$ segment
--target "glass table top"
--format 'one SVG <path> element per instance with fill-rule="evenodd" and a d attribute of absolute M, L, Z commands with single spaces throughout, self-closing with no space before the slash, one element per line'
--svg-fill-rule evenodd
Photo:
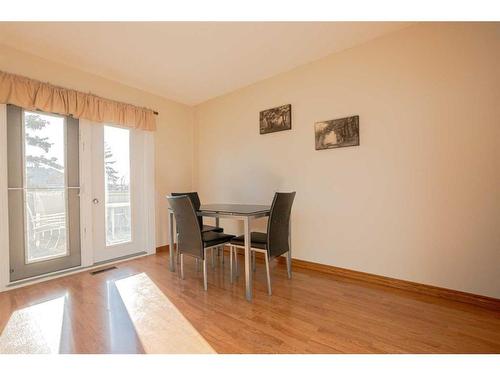
<path fill-rule="evenodd" d="M 200 213 L 221 213 L 235 215 L 249 215 L 261 213 L 265 213 L 269 212 L 271 207 L 268 205 L 239 204 L 205 204 L 200 206 Z"/>

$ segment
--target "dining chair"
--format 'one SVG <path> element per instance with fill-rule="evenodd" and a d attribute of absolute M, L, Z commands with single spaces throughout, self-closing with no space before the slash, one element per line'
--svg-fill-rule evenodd
<path fill-rule="evenodd" d="M 288 278 L 291 279 L 291 255 L 290 232 L 290 219 L 292 206 L 296 192 L 286 193 L 276 192 L 271 206 L 266 233 L 258 232 L 251 232 L 251 251 L 253 267 L 255 271 L 255 253 L 259 252 L 265 255 L 267 277 L 268 295 L 272 294 L 269 262 L 271 258 L 275 258 L 286 253 L 287 268 Z M 237 248 L 244 248 L 245 237 L 242 235 L 232 239 L 230 243 L 230 277 L 232 283 L 233 277 L 233 254 L 235 258 L 236 273 L 238 272 L 237 259 Z"/>
<path fill-rule="evenodd" d="M 173 192 L 170 196 L 180 196 L 184 195 L 188 196 L 192 203 L 196 212 L 201 208 L 201 201 L 197 192 L 193 192 L 177 193 Z M 207 225 L 203 224 L 203 216 L 197 216 L 198 221 L 202 232 L 209 232 L 211 231 L 223 233 L 223 228 L 215 226 Z M 219 257 L 222 249 L 222 263 L 224 264 L 224 248 L 217 248 L 217 254 Z M 212 251 L 211 263 L 213 268 L 215 267 L 214 254 Z M 177 264 L 179 260 L 178 253 L 177 254 Z"/>
<path fill-rule="evenodd" d="M 204 290 L 207 290 L 207 258 L 206 254 L 208 249 L 215 249 L 229 242 L 235 236 L 214 231 L 202 232 L 195 209 L 190 198 L 186 195 L 172 196 L 167 197 L 169 204 L 173 211 L 177 225 L 178 237 L 177 248 L 180 255 L 180 277 L 184 280 L 184 255 L 188 255 L 196 258 L 202 261 L 203 265 L 203 270 Z"/>
<path fill-rule="evenodd" d="M 188 196 L 192 203 L 195 210 L 195 212 L 199 210 L 201 206 L 201 202 L 199 196 L 197 192 L 188 192 L 184 193 L 171 193 L 171 196 L 180 196 L 184 195 Z M 201 228 L 202 232 L 207 232 L 212 231 L 219 232 L 223 232 L 223 228 L 214 226 L 206 225 L 203 224 L 203 217 L 201 216 L 197 216 L 197 219 Z"/>

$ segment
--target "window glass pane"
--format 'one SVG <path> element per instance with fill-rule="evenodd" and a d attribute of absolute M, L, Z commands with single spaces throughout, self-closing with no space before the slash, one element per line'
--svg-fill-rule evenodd
<path fill-rule="evenodd" d="M 27 189 L 26 195 L 27 262 L 31 262 L 39 261 L 52 257 L 63 256 L 67 254 L 66 196 L 65 189 L 50 190 L 46 189 L 42 190 L 31 190 Z"/>
<path fill-rule="evenodd" d="M 106 246 L 129 242 L 132 240 L 131 226 L 130 180 L 130 135 L 129 130 L 110 126 L 104 126 L 104 150 L 105 184 L 106 230 Z"/>
<path fill-rule="evenodd" d="M 25 121 L 25 154 L 26 176 L 26 188 L 61 188 L 65 187 L 65 125 L 64 118 L 60 117 L 30 112 L 25 112 L 24 123 Z"/>
<path fill-rule="evenodd" d="M 67 238 L 67 210 L 65 158 L 65 122 L 62 117 L 30 112 L 25 112 L 24 118 L 25 174 L 26 178 L 25 203 L 26 237 L 27 242 L 26 253 L 27 262 L 41 261 L 52 257 L 63 256 L 68 253 Z"/>

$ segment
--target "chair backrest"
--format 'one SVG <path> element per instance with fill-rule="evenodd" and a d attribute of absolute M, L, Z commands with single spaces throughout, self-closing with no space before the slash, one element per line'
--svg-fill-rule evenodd
<path fill-rule="evenodd" d="M 172 192 L 174 193 L 171 193 L 171 196 L 180 196 L 184 195 L 188 196 L 192 203 L 195 210 L 195 212 L 199 210 L 201 206 L 201 202 L 199 196 L 197 192 L 176 193 Z M 201 216 L 197 216 L 197 219 L 201 229 L 203 226 L 203 217 Z"/>
<path fill-rule="evenodd" d="M 204 257 L 203 244 L 201 230 L 199 226 L 196 213 L 191 200 L 187 195 L 182 195 L 178 196 L 171 196 L 167 197 L 169 203 L 174 213 L 176 223 L 178 238 L 177 248 L 180 253 L 186 253 L 203 259 Z"/>
<path fill-rule="evenodd" d="M 290 251 L 289 237 L 290 233 L 290 219 L 292 206 L 296 192 L 285 193 L 277 192 L 274 197 L 270 212 L 267 229 L 267 246 L 269 255 L 275 257 Z"/>

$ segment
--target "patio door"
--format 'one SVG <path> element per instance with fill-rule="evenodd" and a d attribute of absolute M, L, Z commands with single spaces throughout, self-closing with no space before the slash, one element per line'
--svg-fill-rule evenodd
<path fill-rule="evenodd" d="M 78 266 L 81 264 L 80 234 L 80 209 L 79 152 L 79 121 L 73 118 L 35 111 L 27 111 L 12 105 L 7 105 L 7 134 L 9 245 L 10 282 L 16 281 Z"/>
<path fill-rule="evenodd" d="M 143 199 L 143 184 L 140 177 L 144 168 L 142 135 L 140 131 L 115 126 L 99 124 L 92 126 L 92 198 L 93 244 L 94 262 L 96 263 L 142 253 L 145 251 L 142 211 Z"/>

